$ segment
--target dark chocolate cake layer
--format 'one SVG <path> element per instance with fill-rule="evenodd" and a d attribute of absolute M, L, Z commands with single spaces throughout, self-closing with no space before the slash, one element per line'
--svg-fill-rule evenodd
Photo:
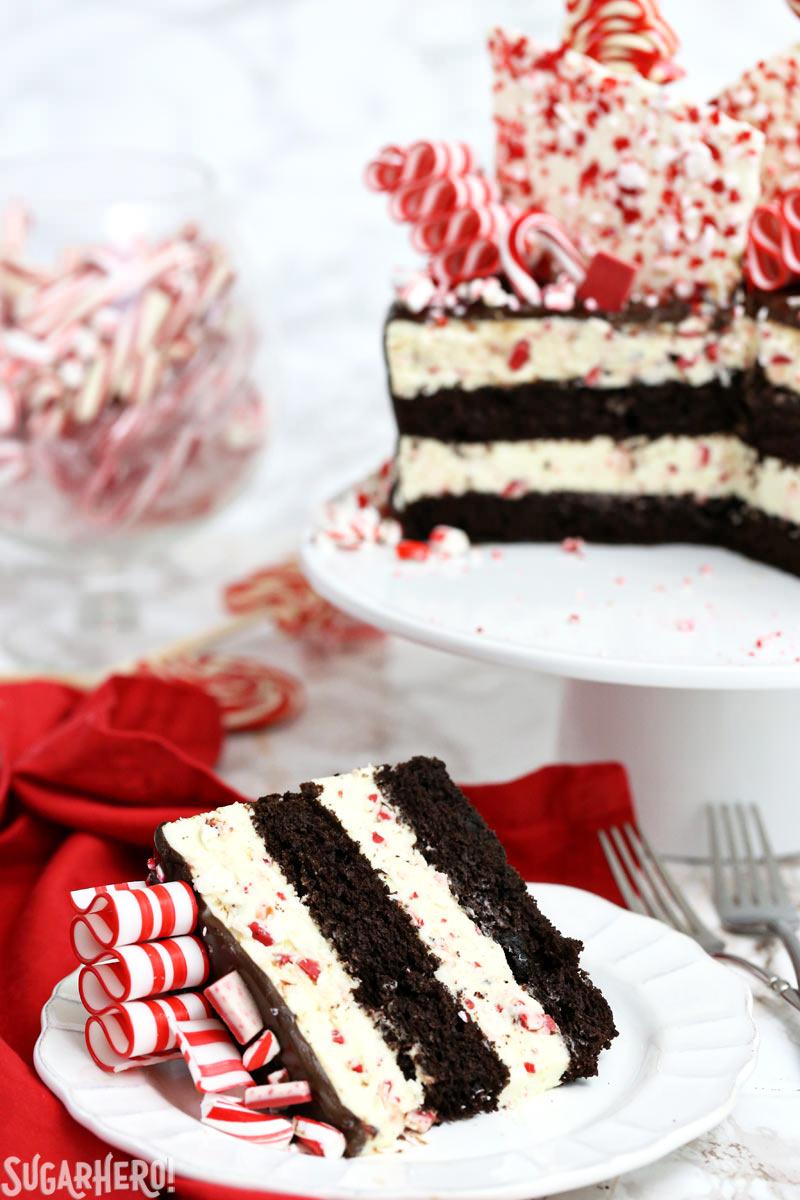
<path fill-rule="evenodd" d="M 743 426 L 742 377 L 736 376 L 729 387 L 718 381 L 698 387 L 675 383 L 650 386 L 642 384 L 624 388 L 590 388 L 577 383 L 525 383 L 510 387 L 448 388 L 409 399 L 392 397 L 399 434 L 434 438 L 449 442 L 479 442 L 532 439 L 586 439 L 607 435 L 619 441 L 629 437 L 694 436 L 736 432 Z M 800 448 L 800 419 L 797 444 Z"/>
<path fill-rule="evenodd" d="M 750 375 L 743 397 L 743 408 L 746 415 L 746 433 L 745 440 L 757 450 L 761 456 L 773 456 L 791 464 L 800 464 L 800 394 L 791 390 L 777 387 L 768 380 L 761 367 L 756 366 Z"/>
<path fill-rule="evenodd" d="M 345 1135 L 348 1155 L 357 1155 L 367 1141 L 367 1131 L 353 1113 L 343 1106 L 333 1085 L 298 1028 L 294 1016 L 268 978 L 241 947 L 230 931 L 211 913 L 198 895 L 200 905 L 199 926 L 210 957 L 212 980 L 222 977 L 232 970 L 239 972 L 257 1004 L 265 1025 L 275 1033 L 281 1046 L 281 1058 L 292 1079 L 306 1079 L 311 1086 L 315 1102 L 294 1110 L 334 1125 Z M 181 880 L 192 886 L 192 875 L 182 857 L 168 844 L 159 827 L 155 834 L 155 848 L 166 882 Z"/>
<path fill-rule="evenodd" d="M 435 525 L 444 524 L 463 528 L 474 542 L 557 542 L 567 537 L 579 537 L 600 543 L 652 545 L 666 543 L 702 544 L 729 548 L 756 560 L 800 576 L 800 526 L 746 506 L 734 500 L 710 500 L 702 503 L 694 496 L 652 496 L 618 497 L 594 493 L 533 493 L 514 499 L 473 492 L 458 496 L 429 497 L 416 501 L 397 514 L 407 537 L 424 540 Z"/>
<path fill-rule="evenodd" d="M 335 817 L 313 799 L 320 792 L 315 784 L 305 784 L 299 793 L 268 796 L 254 803 L 253 822 L 267 850 L 304 901 L 318 925 L 360 984 L 354 996 L 379 1025 L 390 1045 L 398 1052 L 408 1078 L 413 1074 L 412 1061 L 430 1081 L 426 1085 L 426 1103 L 445 1121 L 496 1108 L 498 1096 L 508 1081 L 508 1070 L 474 1024 L 459 1016 L 460 1004 L 435 977 L 437 962 L 418 937 L 412 921 L 391 898 L 389 891 Z"/>
<path fill-rule="evenodd" d="M 617 1031 L 607 1002 L 579 966 L 580 942 L 562 936 L 540 911 L 517 873 L 510 867 L 499 840 L 450 779 L 442 761 L 419 756 L 395 767 L 384 767 L 375 775 L 380 788 L 415 832 L 418 850 L 429 863 L 447 876 L 460 904 L 469 912 L 482 932 L 501 945 L 515 979 L 529 991 L 555 1020 L 568 1045 L 572 1059 L 564 1081 L 595 1075 L 601 1050 L 609 1046 Z"/>

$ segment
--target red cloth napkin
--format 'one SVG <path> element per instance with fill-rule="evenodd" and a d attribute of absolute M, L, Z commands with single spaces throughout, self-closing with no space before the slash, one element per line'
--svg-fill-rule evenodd
<path fill-rule="evenodd" d="M 151 678 L 113 677 L 89 695 L 52 682 L 0 685 L 0 1072 L 6 1098 L 0 1129 L 0 1183 L 4 1182 L 3 1160 L 11 1154 L 28 1163 L 37 1155 L 54 1163 L 103 1159 L 109 1148 L 76 1123 L 39 1080 L 30 1062 L 43 1006 L 55 983 L 75 967 L 66 933 L 71 912 L 67 893 L 76 887 L 142 878 L 155 824 L 242 798 L 212 772 L 223 741 L 219 711 L 213 699 L 193 686 Z M 504 842 L 512 862 L 525 878 L 574 884 L 619 899 L 597 846 L 596 829 L 633 816 L 624 769 L 612 763 L 593 766 L 553 766 L 509 783 L 466 787 L 467 793 Z M 252 1193 L 178 1179 L 176 1194 L 188 1200 L 213 1200 L 228 1196 L 246 1200 Z M 133 1191 L 111 1191 L 106 1195 L 132 1197 Z"/>

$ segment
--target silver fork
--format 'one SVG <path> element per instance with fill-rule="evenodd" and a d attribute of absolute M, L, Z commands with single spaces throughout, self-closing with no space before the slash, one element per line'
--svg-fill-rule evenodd
<path fill-rule="evenodd" d="M 736 965 L 750 973 L 800 1011 L 800 992 L 787 981 L 767 971 L 755 963 L 726 951 L 724 941 L 702 922 L 683 894 L 663 862 L 655 853 L 645 837 L 627 823 L 623 831 L 616 827 L 597 833 L 612 874 L 627 906 L 632 911 L 660 920 L 692 938 L 711 956 Z"/>
<path fill-rule="evenodd" d="M 767 932 L 779 938 L 788 952 L 798 983 L 800 983 L 800 942 L 793 931 L 800 923 L 800 916 L 793 904 L 781 876 L 760 812 L 755 805 L 708 805 L 709 827 L 712 855 L 714 901 L 724 928 L 735 933 Z"/>

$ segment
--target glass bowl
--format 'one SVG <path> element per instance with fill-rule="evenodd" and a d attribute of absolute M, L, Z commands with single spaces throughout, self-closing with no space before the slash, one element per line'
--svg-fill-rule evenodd
<path fill-rule="evenodd" d="M 128 560 L 132 548 L 180 531 L 217 511 L 238 492 L 266 442 L 266 407 L 252 376 L 256 339 L 232 253 L 230 218 L 211 171 L 189 158 L 151 153 L 55 153 L 0 161 L 0 532 L 39 547 L 56 559 L 93 563 Z"/>

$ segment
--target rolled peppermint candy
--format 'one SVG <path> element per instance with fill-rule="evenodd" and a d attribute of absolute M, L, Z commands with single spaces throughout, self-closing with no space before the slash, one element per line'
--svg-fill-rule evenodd
<path fill-rule="evenodd" d="M 760 204 L 755 210 L 751 220 L 745 259 L 745 273 L 753 286 L 762 291 L 776 290 L 786 285 L 791 278 L 792 273 L 786 261 L 784 223 L 781 207 L 776 203 Z"/>
<path fill-rule="evenodd" d="M 679 48 L 678 38 L 661 13 L 655 0 L 567 0 L 567 23 L 563 43 L 570 48 L 616 69 L 638 71 L 642 76 L 658 83 L 666 83 L 680 77 L 684 72 L 670 60 Z"/>
<path fill-rule="evenodd" d="M 430 269 L 437 283 L 446 287 L 462 281 L 496 273 L 499 268 L 497 244 L 501 229 L 507 220 L 507 210 L 499 202 L 499 195 L 494 181 L 475 169 L 473 153 L 461 143 L 417 142 L 405 149 L 395 146 L 385 148 L 367 168 L 366 180 L 371 189 L 391 194 L 390 212 L 394 219 L 414 225 L 412 241 L 417 248 L 431 255 Z"/>
<path fill-rule="evenodd" d="M 263 1028 L 263 1020 L 253 997 L 239 973 L 235 969 L 205 988 L 204 994 L 240 1044 L 249 1043 Z"/>
<path fill-rule="evenodd" d="M 280 1054 L 280 1047 L 277 1037 L 269 1030 L 263 1030 L 259 1035 L 243 1052 L 243 1064 L 248 1071 L 254 1071 L 266 1065 Z M 275 1082 L 270 1076 L 269 1082 Z"/>
<path fill-rule="evenodd" d="M 291 1080 L 284 1082 L 272 1083 L 246 1088 L 244 1100 L 249 1107 L 259 1110 L 264 1109 L 277 1109 L 312 1102 L 312 1091 L 308 1082 Z"/>
<path fill-rule="evenodd" d="M 167 992 L 199 987 L 208 978 L 209 958 L 204 944 L 198 936 L 186 935 L 181 937 L 115 948 L 100 961 L 83 965 L 79 974 L 78 987 L 83 1005 L 90 1013 L 99 1014 L 118 1004 Z"/>
<path fill-rule="evenodd" d="M 586 262 L 559 222 L 547 214 L 533 208 L 518 215 L 508 228 L 500 242 L 500 256 L 504 270 L 516 293 L 521 299 L 534 306 L 542 304 L 542 288 L 533 275 L 533 269 L 545 255 L 554 260 L 566 275 L 580 286 L 586 275 Z"/>
<path fill-rule="evenodd" d="M 177 1037 L 178 1047 L 188 1066 L 196 1088 L 203 1093 L 227 1092 L 233 1089 L 254 1086 L 253 1078 L 244 1068 L 240 1052 L 231 1040 L 225 1026 L 216 1017 L 184 1021 L 176 1020 L 173 1024 Z"/>
<path fill-rule="evenodd" d="M 103 1070 L 115 1073 L 154 1062 L 180 1057 L 176 1032 L 172 1021 L 186 1021 L 212 1017 L 213 1011 L 209 1003 L 199 992 L 186 992 L 181 995 L 134 1001 L 115 1006 L 100 1015 L 90 1016 L 85 1027 L 86 1045 L 95 1063 Z"/>
<path fill-rule="evenodd" d="M 318 1156 L 332 1158 L 342 1158 L 346 1148 L 346 1142 L 343 1134 L 336 1128 L 328 1124 L 303 1117 L 296 1117 L 294 1121 L 295 1136 L 300 1144 L 310 1153 Z"/>
<path fill-rule="evenodd" d="M 201 1118 L 202 1122 L 220 1131 L 245 1140 L 261 1144 L 273 1145 L 277 1148 L 287 1149 L 292 1140 L 295 1131 L 292 1122 L 282 1117 L 255 1112 L 238 1102 L 227 1097 L 217 1096 L 204 1096 L 201 1105 Z"/>
<path fill-rule="evenodd" d="M 114 947 L 191 933 L 196 926 L 198 914 L 196 897 L 189 884 L 179 881 L 150 887 L 123 889 L 98 893 L 87 909 L 74 918 L 70 930 L 73 949 L 79 960 L 85 963 L 93 962 Z"/>
<path fill-rule="evenodd" d="M 70 899 L 74 910 L 78 913 L 85 913 L 90 909 L 97 898 L 114 892 L 144 889 L 148 886 L 145 881 L 132 881 L 127 883 L 104 885 L 74 890 L 70 892 Z"/>

